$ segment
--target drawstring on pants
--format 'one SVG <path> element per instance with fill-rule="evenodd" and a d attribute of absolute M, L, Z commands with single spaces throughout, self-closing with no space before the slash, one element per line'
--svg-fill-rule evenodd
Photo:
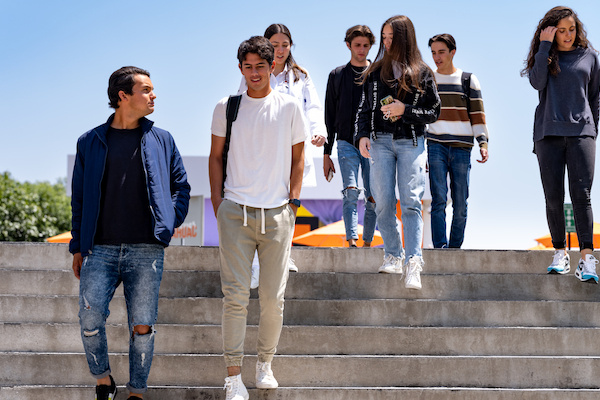
<path fill-rule="evenodd" d="M 261 208 L 261 234 L 266 234 L 266 229 L 265 212 L 264 208 Z M 243 225 L 244 227 L 248 226 L 247 221 L 247 206 L 243 204 Z"/>

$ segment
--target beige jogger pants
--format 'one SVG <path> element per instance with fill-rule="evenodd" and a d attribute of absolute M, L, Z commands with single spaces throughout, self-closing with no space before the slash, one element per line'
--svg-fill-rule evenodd
<path fill-rule="evenodd" d="M 257 348 L 258 357 L 260 362 L 270 362 L 275 354 L 283 323 L 284 296 L 288 275 L 288 261 L 294 228 L 295 216 L 289 204 L 273 209 L 264 209 L 243 206 L 225 199 L 218 208 L 217 216 L 221 270 L 221 282 L 224 299 L 222 322 L 223 350 L 227 367 L 242 365 L 244 342 L 246 331 L 247 307 L 249 303 L 251 272 L 251 266 L 255 251 L 257 249 L 260 265 L 260 282 L 259 289 L 260 317 Z"/>

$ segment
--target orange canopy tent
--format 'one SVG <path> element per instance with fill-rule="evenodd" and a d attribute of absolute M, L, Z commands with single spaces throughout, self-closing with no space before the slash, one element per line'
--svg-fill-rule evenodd
<path fill-rule="evenodd" d="M 317 247 L 348 247 L 348 243 L 346 240 L 345 228 L 343 220 L 327 225 L 296 237 L 292 239 L 293 244 Z M 374 237 L 371 245 L 376 246 L 383 245 L 383 241 L 379 232 L 375 231 Z M 359 237 L 357 244 L 359 247 L 363 245 L 362 235 L 363 231 L 363 225 L 358 224 L 357 229 Z"/>
<path fill-rule="evenodd" d="M 600 247 L 600 223 L 594 222 L 593 227 L 593 236 L 594 248 Z M 550 234 L 535 239 L 539 244 L 548 248 L 553 248 Z M 576 233 L 567 233 L 567 246 L 569 246 L 569 235 L 570 237 L 570 248 L 578 248 L 579 245 Z"/>
<path fill-rule="evenodd" d="M 69 243 L 72 237 L 71 232 L 69 231 L 64 233 L 63 233 L 46 239 L 46 242 L 55 243 Z"/>

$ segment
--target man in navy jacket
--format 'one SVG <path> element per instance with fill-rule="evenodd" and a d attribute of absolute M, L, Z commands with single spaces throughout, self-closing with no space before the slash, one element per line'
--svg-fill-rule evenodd
<path fill-rule="evenodd" d="M 167 132 L 154 126 L 145 116 L 153 112 L 155 96 L 149 72 L 135 67 L 124 67 L 111 74 L 108 91 L 110 106 L 116 110 L 106 123 L 87 132 L 79 138 L 72 182 L 72 238 L 69 249 L 73 256 L 73 272 L 80 281 L 79 316 L 83 343 L 91 375 L 97 379 L 96 400 L 114 400 L 117 391 L 109 364 L 105 325 L 109 312 L 108 306 L 118 285 L 123 282 L 130 332 L 130 380 L 127 386 L 131 399 L 141 398 L 147 389 L 147 381 L 153 356 L 155 325 L 158 308 L 158 294 L 163 270 L 164 248 L 168 246 L 175 228 L 182 224 L 188 211 L 190 187 L 180 154 L 171 135 Z"/>

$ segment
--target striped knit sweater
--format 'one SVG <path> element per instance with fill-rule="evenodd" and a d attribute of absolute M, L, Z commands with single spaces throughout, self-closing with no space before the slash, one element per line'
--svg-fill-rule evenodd
<path fill-rule="evenodd" d="M 457 69 L 453 74 L 449 75 L 434 73 L 440 98 L 442 104 L 440 116 L 437 121 L 429 125 L 427 131 L 427 139 L 434 141 L 448 144 L 452 146 L 473 147 L 475 137 L 480 147 L 487 148 L 488 138 L 488 133 L 485 120 L 485 116 L 479 81 L 474 74 L 471 75 L 470 90 L 470 102 L 471 110 L 469 115 L 467 111 L 466 103 L 462 96 L 463 94 L 461 79 L 463 70 Z"/>

